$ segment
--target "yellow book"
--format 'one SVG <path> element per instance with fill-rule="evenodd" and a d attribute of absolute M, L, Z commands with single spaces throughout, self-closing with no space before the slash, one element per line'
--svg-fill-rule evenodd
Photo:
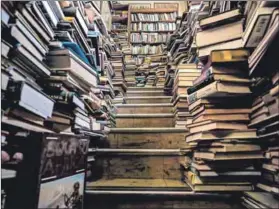
<path fill-rule="evenodd" d="M 245 49 L 230 49 L 228 50 L 220 50 L 212 51 L 211 54 L 211 59 L 212 63 L 235 62 L 247 61 L 250 55 L 249 51 Z"/>

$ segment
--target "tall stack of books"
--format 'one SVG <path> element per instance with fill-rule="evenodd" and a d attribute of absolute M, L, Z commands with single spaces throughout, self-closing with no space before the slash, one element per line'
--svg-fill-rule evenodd
<path fill-rule="evenodd" d="M 186 91 L 187 93 L 188 88 L 193 86 L 193 81 L 199 77 L 201 73 L 200 74 L 201 71 L 196 64 L 179 64 L 176 69 L 175 72 L 173 84 L 172 95 L 173 95 L 172 100 L 174 104 L 174 110 L 173 108 L 175 115 L 176 127 L 181 127 L 185 128 L 188 119 L 192 118 L 191 117 L 188 110 L 187 100 L 187 96 Z"/>
<path fill-rule="evenodd" d="M 114 74 L 113 69 L 104 72 L 104 52 L 100 50 L 100 38 L 103 34 L 107 37 L 106 28 L 101 25 L 101 21 L 94 19 L 98 12 L 92 2 L 69 2 L 37 1 L 35 2 L 1 2 L 1 22 L 3 35 L 1 41 L 2 46 L 1 55 L 2 83 L 1 87 L 2 95 L 2 116 L 1 120 L 3 137 L 8 140 L 3 140 L 5 163 L 2 167 L 12 168 L 13 172 L 7 171 L 5 177 L 17 183 L 19 187 L 15 189 L 6 184 L 3 195 L 7 198 L 2 208 L 49 208 L 53 202 L 52 195 L 49 195 L 49 191 L 57 191 L 57 184 L 66 188 L 69 182 L 84 185 L 85 178 L 86 158 L 88 146 L 88 136 L 95 136 L 97 131 L 101 131 L 113 124 L 107 123 L 113 115 L 110 111 L 113 107 L 109 103 L 114 96 L 109 82 L 99 81 L 99 75 L 106 77 Z M 49 169 L 44 166 L 49 163 L 59 167 L 65 166 L 69 169 Z M 64 198 L 55 198 L 58 207 L 64 207 Z M 61 161 L 57 162 L 56 157 L 63 153 Z M 84 187 L 80 186 L 80 195 L 84 194 Z M 43 155 L 50 152 L 54 153 L 51 157 Z M 77 162 L 75 166 L 68 159 L 70 158 Z M 71 196 L 70 192 L 65 191 L 65 196 Z M 61 150 L 52 148 L 58 148 L 63 146 L 63 151 L 59 154 Z M 47 195 L 50 199 L 44 199 Z M 5 194 L 6 188 L 9 193 Z M 68 152 L 70 146 L 72 151 Z"/>
<path fill-rule="evenodd" d="M 136 60 L 132 59 L 131 55 L 125 55 L 124 61 L 125 65 L 125 73 L 124 71 L 125 79 L 126 83 L 127 81 L 127 86 L 135 86 L 136 84 L 135 74 L 137 70 Z"/>
<path fill-rule="evenodd" d="M 238 49 L 236 50 L 220 50 L 212 51 L 210 55 L 211 64 L 211 68 L 220 70 L 219 72 L 215 70 L 209 72 L 207 76 L 200 75 L 201 85 L 194 85 L 193 88 L 188 89 L 188 96 L 189 108 L 192 118 L 192 124 L 186 125 L 190 133 L 186 138 L 187 143 L 194 145 L 193 156 L 185 173 L 185 179 L 195 191 L 249 191 L 253 190 L 253 182 L 259 178 L 261 173 L 254 163 L 263 159 L 263 153 L 261 147 L 257 142 L 256 130 L 248 127 L 250 120 L 249 115 L 252 111 L 251 106 L 251 98 L 250 81 L 248 78 L 248 63 L 249 51 L 244 49 Z"/>
<path fill-rule="evenodd" d="M 278 121 L 279 117 L 279 82 L 278 63 L 274 56 L 279 46 L 279 40 L 278 36 L 279 32 L 278 26 L 279 18 L 279 3 L 265 2 L 257 2 L 247 4 L 246 10 L 247 14 L 246 28 L 243 37 L 243 43 L 253 51 L 249 59 L 249 74 L 253 81 L 251 88 L 253 95 L 252 111 L 250 115 L 250 122 L 249 127 L 257 129 L 257 136 L 264 152 L 264 160 L 260 166 L 262 173 L 262 175 L 257 182 L 256 187 L 257 191 L 243 194 L 243 206 L 252 207 L 275 208 L 279 206 L 278 198 L 279 194 L 279 149 L 278 144 L 279 140 L 278 135 L 279 125 Z M 261 23 L 261 27 L 259 27 L 259 23 Z M 253 38 L 257 35 L 257 39 Z"/>
<path fill-rule="evenodd" d="M 118 48 L 117 50 L 112 52 L 111 55 L 110 60 L 113 68 L 115 72 L 115 76 L 112 79 L 113 84 L 115 93 L 117 100 L 114 102 L 119 103 L 123 103 L 123 98 L 127 88 L 126 83 L 124 79 L 124 63 L 123 54 Z"/>

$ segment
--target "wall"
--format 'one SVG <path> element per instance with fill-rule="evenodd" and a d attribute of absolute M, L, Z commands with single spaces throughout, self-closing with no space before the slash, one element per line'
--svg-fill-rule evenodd
<path fill-rule="evenodd" d="M 119 1 L 119 2 L 124 4 L 131 3 L 135 4 L 136 3 L 151 3 L 151 7 L 154 7 L 154 3 L 156 2 L 157 3 L 179 3 L 179 15 L 183 15 L 181 14 L 185 11 L 186 5 L 186 1 L 140 1 L 141 0 L 135 1 L 131 1 L 132 0 L 128 1 Z"/>

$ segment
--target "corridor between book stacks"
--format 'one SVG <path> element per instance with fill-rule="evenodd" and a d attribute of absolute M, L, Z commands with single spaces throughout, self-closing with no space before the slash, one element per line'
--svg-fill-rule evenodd
<path fill-rule="evenodd" d="M 1 94 L 1 140 L 2 169 L 1 208 L 6 209 L 66 208 L 71 209 L 122 209 L 229 208 L 235 209 L 254 208 L 279 208 L 279 67 L 277 59 L 279 44 L 279 3 L 264 1 L 171 1 L 21 1 L 13 2 L 3 1 L 1 5 Z"/>

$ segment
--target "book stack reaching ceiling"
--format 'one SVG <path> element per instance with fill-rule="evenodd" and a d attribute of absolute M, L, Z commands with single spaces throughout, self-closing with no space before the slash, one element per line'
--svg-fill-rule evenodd
<path fill-rule="evenodd" d="M 252 191 L 254 181 L 259 178 L 261 173 L 256 166 L 257 161 L 263 159 L 263 154 L 261 148 L 256 139 L 256 130 L 248 127 L 250 120 L 249 115 L 251 112 L 251 100 L 250 81 L 248 77 L 248 63 L 249 51 L 244 49 L 239 49 L 235 50 L 220 50 L 212 51 L 209 58 L 211 69 L 218 69 L 222 72 L 208 70 L 209 75 L 204 77 L 202 73 L 200 77 L 201 85 L 197 84 L 187 90 L 188 94 L 188 98 L 189 110 L 192 117 L 192 123 L 187 125 L 190 133 L 186 138 L 186 142 L 196 146 L 193 150 L 193 156 L 189 167 L 185 172 L 185 180 L 192 186 L 193 190 L 198 191 Z M 203 72 L 208 71 L 203 68 Z"/>
<path fill-rule="evenodd" d="M 253 93 L 253 100 L 249 128 L 253 128 L 257 130 L 257 137 L 264 153 L 264 159 L 259 166 L 262 174 L 257 182 L 256 187 L 257 191 L 253 192 L 245 193 L 243 197 L 243 204 L 249 208 L 254 207 L 271 208 L 275 208 L 279 206 L 279 200 L 278 202 L 279 192 L 279 146 L 278 148 L 279 137 L 278 133 L 279 127 L 279 74 L 278 72 L 279 66 L 274 55 L 279 47 L 279 6 L 278 2 L 269 2 L 248 2 L 245 12 L 247 16 L 245 31 L 243 37 L 243 42 L 244 46 L 250 48 L 252 53 L 249 59 L 249 75 L 252 79 L 251 89 Z"/>
<path fill-rule="evenodd" d="M 90 138 L 98 136 L 105 137 L 105 131 L 115 126 L 113 100 L 115 96 L 113 79 L 116 73 L 119 58 L 123 59 L 117 51 L 115 43 L 109 38 L 107 30 L 95 2 L 43 1 L 29 2 L 1 2 L 2 48 L 1 52 L 2 98 L 2 105 L 1 109 L 2 117 L 2 155 L 5 159 L 2 163 L 2 167 L 6 168 L 5 179 L 13 181 L 22 189 L 17 188 L 16 192 L 5 183 L 10 193 L 3 193 L 7 200 L 3 208 L 48 208 L 52 200 L 38 200 L 38 197 L 46 196 L 49 187 L 56 191 L 56 186 L 65 183 L 70 177 L 84 186 L 87 152 Z M 40 167 L 40 162 L 44 166 L 51 161 L 56 167 L 68 166 L 67 173 L 56 170 L 47 171 Z M 55 158 L 48 158 L 43 155 L 56 149 L 59 153 L 58 147 L 64 147 L 62 152 L 65 157 L 58 162 L 56 158 L 59 154 L 54 151 Z M 59 207 L 64 207 L 64 200 L 57 200 Z M 79 163 L 74 166 L 70 158 Z M 83 194 L 84 190 L 82 185 L 80 192 Z M 67 151 L 69 146 L 73 151 Z M 36 193 L 40 187 L 40 194 Z M 26 169 L 21 169 L 26 165 Z M 41 173 L 37 173 L 40 169 Z"/>
<path fill-rule="evenodd" d="M 243 197 L 243 204 L 249 208 L 272 208 L 279 203 L 276 197 L 279 193 L 278 180 L 278 113 L 279 109 L 278 100 L 278 68 L 278 64 L 274 58 L 275 51 L 278 47 L 278 6 L 278 2 L 226 2 L 215 2 L 208 3 L 206 7 L 201 4 L 196 11 L 203 18 L 196 18 L 196 23 L 191 24 L 198 29 L 193 33 L 195 42 L 196 57 L 202 66 L 201 75 L 193 81 L 193 85 L 187 91 L 188 109 L 192 118 L 186 126 L 190 133 L 186 138 L 186 142 L 194 149 L 191 156 L 185 158 L 185 169 L 184 178 L 195 191 L 247 191 Z M 174 78 L 176 65 L 171 62 L 168 72 L 166 85 L 171 86 Z M 182 58 L 180 62 L 188 62 L 192 59 L 190 55 L 186 58 Z M 169 51 L 174 45 L 168 45 Z M 183 24 L 188 24 L 184 19 Z"/>
<path fill-rule="evenodd" d="M 131 87 L 136 86 L 136 80 L 135 76 L 138 66 L 137 68 L 136 62 L 132 57 L 131 55 L 123 55 L 125 56 L 124 60 L 125 68 L 124 74 L 125 78 L 125 80 L 127 83 L 128 88 L 129 86 Z"/>
<path fill-rule="evenodd" d="M 112 65 L 115 71 L 115 76 L 113 77 L 113 81 L 115 88 L 116 93 L 116 97 L 114 101 L 115 104 L 119 103 L 123 103 L 123 97 L 127 87 L 125 80 L 126 63 L 124 60 L 125 53 L 130 53 L 131 51 L 128 42 L 128 14 L 129 4 L 121 4 L 116 1 L 112 3 L 112 14 L 113 12 L 112 21 L 111 36 L 116 44 L 116 48 L 112 51 L 111 58 Z"/>
<path fill-rule="evenodd" d="M 189 114 L 187 98 L 187 94 L 186 93 L 188 89 L 189 88 L 193 86 L 193 81 L 197 79 L 200 74 L 201 71 L 199 67 L 195 64 L 178 64 L 175 70 L 173 82 L 172 95 L 172 99 L 174 106 L 173 110 L 175 115 L 175 126 L 177 127 L 181 127 L 185 128 L 187 121 L 191 120 L 191 115 Z"/>
<path fill-rule="evenodd" d="M 129 5 L 127 4 L 122 4 L 117 2 L 113 2 L 112 5 L 112 14 L 113 12 L 112 18 L 112 22 L 111 35 L 117 45 L 119 49 L 121 49 L 123 53 L 131 53 L 130 47 L 128 44 L 128 13 Z"/>
<path fill-rule="evenodd" d="M 172 101 L 174 106 L 173 111 L 175 115 L 175 126 L 177 127 L 184 128 L 191 117 L 188 110 L 187 97 L 186 90 L 193 85 L 193 81 L 199 76 L 201 71 L 198 63 L 193 61 L 197 61 L 190 56 L 192 55 L 196 55 L 196 47 L 194 47 L 194 35 L 197 27 L 196 20 L 198 16 L 200 6 L 206 4 L 206 2 L 196 4 L 195 2 L 191 2 L 189 11 L 184 13 L 181 18 L 177 18 L 177 23 L 179 27 L 176 30 L 170 38 L 167 44 L 168 56 L 168 65 L 165 86 L 166 91 L 172 93 Z"/>

